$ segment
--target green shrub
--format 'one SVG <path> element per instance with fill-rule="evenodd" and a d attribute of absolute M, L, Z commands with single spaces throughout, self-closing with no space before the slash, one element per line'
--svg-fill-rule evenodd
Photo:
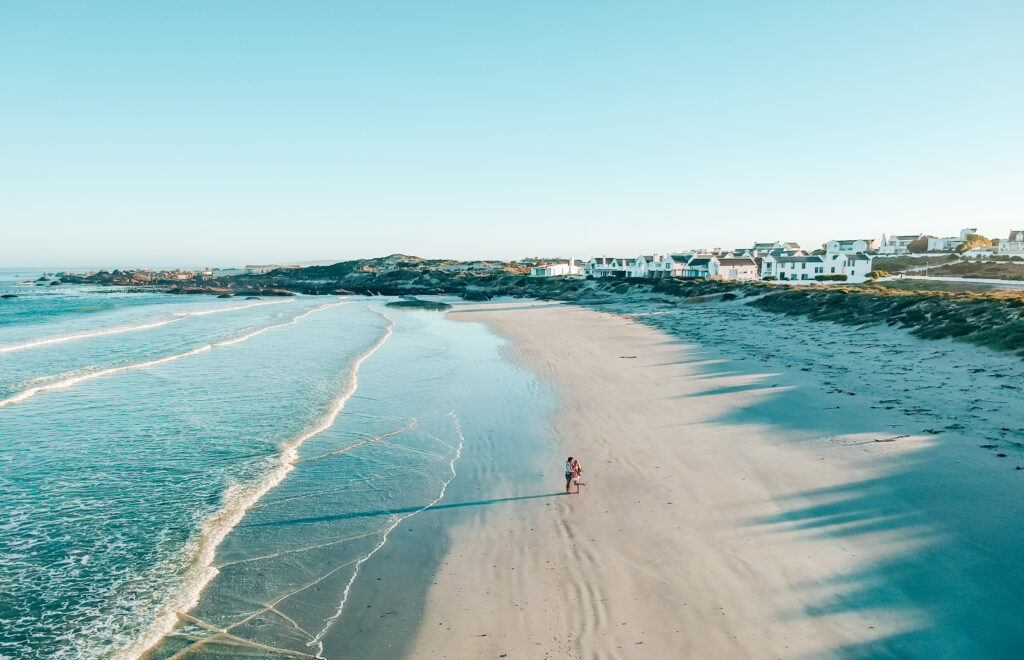
<path fill-rule="evenodd" d="M 814 280 L 821 281 L 847 281 L 848 277 L 846 274 L 825 274 L 823 275 L 816 275 Z"/>

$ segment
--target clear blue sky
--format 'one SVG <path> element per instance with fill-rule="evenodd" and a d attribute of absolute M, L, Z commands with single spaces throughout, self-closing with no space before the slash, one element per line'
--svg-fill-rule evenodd
<path fill-rule="evenodd" d="M 831 238 L 917 232 L 952 236 L 964 225 L 998 237 L 1024 224 L 1024 2 L 855 0 L 658 2 L 396 1 L 354 2 L 57 2 L 8 0 L 0 6 L 0 266 L 216 264 L 349 258 L 403 252 L 427 256 L 511 258 L 537 254 L 588 255 L 751 244 L 755 240 L 793 239 L 811 247 Z"/>

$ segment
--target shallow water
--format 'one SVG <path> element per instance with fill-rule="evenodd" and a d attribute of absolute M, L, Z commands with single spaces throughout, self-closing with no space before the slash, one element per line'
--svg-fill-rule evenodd
<path fill-rule="evenodd" d="M 186 648 L 185 657 L 281 657 L 273 648 L 315 656 L 325 635 L 344 628 L 346 600 L 360 593 L 359 568 L 384 546 L 395 527 L 430 505 L 441 505 L 464 456 L 505 466 L 497 478 L 534 479 L 540 472 L 532 462 L 548 397 L 533 377 L 503 360 L 500 340 L 479 325 L 449 322 L 440 313 L 386 309 L 382 299 L 299 298 L 258 300 L 191 298 L 77 287 L 22 287 L 8 274 L 0 289 L 21 295 L 0 302 L 0 626 L 0 655 L 21 658 L 133 658 L 170 631 L 150 657 L 167 657 Z M 416 542 L 440 547 L 446 540 L 437 526 Z M 429 573 L 409 589 L 421 595 Z M 462 480 L 482 478 L 479 469 L 462 475 Z"/>

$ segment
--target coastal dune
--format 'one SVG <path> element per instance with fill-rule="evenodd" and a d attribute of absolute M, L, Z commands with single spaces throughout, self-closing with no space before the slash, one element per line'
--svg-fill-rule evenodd
<path fill-rule="evenodd" d="M 1019 513 L 983 513 L 966 497 L 969 487 L 1004 501 L 1020 501 L 1011 465 L 997 462 L 967 436 L 943 443 L 936 435 L 899 428 L 906 420 L 899 410 L 874 410 L 867 397 L 838 399 L 807 374 L 792 376 L 771 368 L 744 367 L 617 314 L 558 304 L 518 302 L 459 306 L 449 318 L 487 324 L 510 341 L 509 356 L 553 385 L 560 399 L 551 423 L 545 493 L 528 493 L 515 483 L 497 486 L 509 500 L 480 510 L 452 531 L 452 548 L 432 586 L 412 657 L 481 658 L 867 657 L 872 655 L 1001 654 L 1020 642 L 1019 578 L 1006 579 L 1020 550 L 1001 525 L 1021 523 Z M 585 486 L 581 495 L 534 496 L 561 492 L 563 460 L 571 454 L 583 461 Z"/>

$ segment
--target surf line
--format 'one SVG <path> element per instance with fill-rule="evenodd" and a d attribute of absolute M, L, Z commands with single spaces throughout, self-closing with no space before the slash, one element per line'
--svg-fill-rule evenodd
<path fill-rule="evenodd" d="M 0 346 L 0 354 L 14 352 L 54 344 L 102 336 L 145 330 L 160 327 L 185 320 L 190 317 L 241 310 L 257 306 L 279 304 L 293 302 L 290 298 L 289 300 L 261 302 L 226 308 L 193 312 L 173 313 L 174 318 L 167 319 L 160 321 L 132 326 L 121 326 L 113 328 L 70 335 L 52 337 L 9 345 Z"/>
<path fill-rule="evenodd" d="M 323 418 L 314 427 L 282 445 L 276 466 L 263 481 L 247 487 L 231 486 L 223 497 L 224 506 L 201 524 L 198 555 L 185 577 L 176 597 L 148 630 L 128 649 L 117 656 L 124 660 L 136 660 L 173 630 L 180 613 L 188 612 L 198 604 L 201 591 L 220 571 L 213 565 L 216 549 L 228 534 L 242 519 L 247 511 L 266 494 L 280 484 L 294 468 L 298 458 L 298 450 L 304 442 L 330 428 L 348 401 L 358 388 L 358 372 L 362 364 L 382 347 L 392 334 L 396 323 L 384 313 L 374 309 L 388 323 L 381 337 L 364 353 L 352 363 L 348 383 L 340 395 L 332 402 Z"/>
<path fill-rule="evenodd" d="M 287 322 L 268 326 L 233 339 L 216 342 L 182 353 L 154 360 L 117 367 L 113 367 L 77 376 L 53 383 L 29 388 L 9 398 L 0 400 L 0 408 L 26 400 L 42 392 L 64 389 L 89 381 L 118 373 L 158 366 L 184 358 L 207 352 L 213 349 L 237 344 L 259 335 L 272 329 L 294 324 L 300 319 L 314 312 L 338 305 L 344 304 L 344 302 L 337 302 L 318 306 L 294 317 Z"/>
<path fill-rule="evenodd" d="M 337 619 L 341 616 L 353 585 L 359 574 L 363 564 L 384 547 L 391 532 L 405 520 L 435 506 L 444 498 L 447 488 L 457 475 L 455 466 L 461 455 L 465 440 L 461 427 L 461 423 L 454 410 L 448 412 L 453 421 L 459 441 L 456 451 L 449 464 L 450 470 L 450 476 L 443 484 L 438 495 L 434 500 L 417 510 L 397 518 L 384 530 L 379 544 L 363 557 L 356 561 L 353 572 L 343 591 L 342 598 L 335 613 L 325 621 L 325 625 L 307 645 L 311 647 L 316 646 L 316 659 L 322 659 L 323 648 L 322 639 Z M 299 592 L 293 592 L 290 596 Z"/>

